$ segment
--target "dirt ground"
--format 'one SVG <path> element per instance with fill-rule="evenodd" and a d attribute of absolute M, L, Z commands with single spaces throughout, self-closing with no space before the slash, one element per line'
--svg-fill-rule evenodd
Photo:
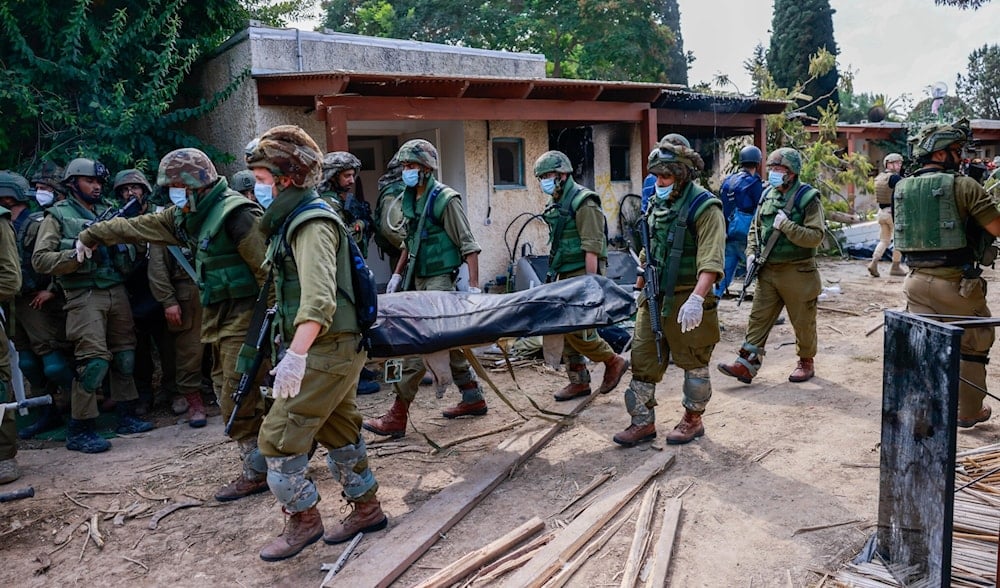
<path fill-rule="evenodd" d="M 684 447 L 663 446 L 662 437 L 679 419 L 681 371 L 672 367 L 658 388 L 658 443 L 624 450 L 610 440 L 628 421 L 621 398 L 628 378 L 612 393 L 596 398 L 585 411 L 448 532 L 394 584 L 408 587 L 463 555 L 499 537 L 536 515 L 557 529 L 556 513 L 600 472 L 612 467 L 618 478 L 627 475 L 657 450 L 674 453 L 676 464 L 655 479 L 662 487 L 660 513 L 666 498 L 682 494 L 683 508 L 667 579 L 672 586 L 812 586 L 859 550 L 875 523 L 878 492 L 882 351 L 881 312 L 903 307 L 902 278 L 870 279 L 862 261 L 821 260 L 824 285 L 840 289 L 820 300 L 817 378 L 800 385 L 786 380 L 795 363 L 794 336 L 788 323 L 773 329 L 763 369 L 752 385 L 743 385 L 712 370 L 714 396 L 705 415 L 707 436 Z M 158 429 L 132 439 L 114 439 L 111 452 L 93 456 L 68 452 L 58 443 L 32 443 L 17 455 L 24 476 L 3 491 L 33 485 L 36 497 L 0 505 L 0 584 L 11 586 L 139 585 L 144 586 L 318 586 L 325 575 L 320 564 L 335 561 L 344 548 L 317 543 L 286 563 L 263 563 L 257 550 L 282 528 L 282 513 L 269 493 L 222 505 L 210 500 L 214 490 L 239 472 L 235 445 L 224 441 L 219 416 L 199 431 L 165 418 Z M 408 515 L 449 484 L 476 474 L 475 463 L 517 428 L 457 445 L 436 456 L 413 427 L 401 443 L 371 444 L 371 461 L 380 485 L 379 496 L 393 526 L 406 524 Z M 438 411 L 458 398 L 454 388 L 441 400 L 424 387 L 411 410 L 413 425 L 439 444 L 522 422 L 519 415 L 488 391 L 489 415 L 449 422 Z M 563 385 L 565 376 L 537 364 L 516 368 L 517 387 L 503 370 L 490 375 L 524 416 L 534 414 L 525 394 L 554 409 L 551 393 Z M 617 586 L 634 530 L 634 517 L 571 579 L 570 586 Z M 725 299 L 720 314 L 725 330 L 712 362 L 731 360 L 742 340 L 750 305 Z M 319 452 L 309 467 L 323 497 L 319 508 L 327 520 L 341 517 L 344 504 Z M 1000 424 L 995 420 L 959 434 L 960 447 L 975 447 L 1000 441 Z M 386 386 L 380 393 L 358 399 L 365 416 L 380 415 L 392 401 Z M 153 531 L 150 516 L 166 504 L 195 500 L 203 504 L 164 517 Z M 96 513 L 105 545 L 98 549 L 79 527 Z M 136 503 L 150 508 L 118 527 L 111 518 Z M 386 536 L 383 532 L 366 536 L 357 554 Z M 989 365 L 990 386 L 997 390 L 997 364 Z M 1000 308 L 995 282 L 990 297 L 994 309 Z M 820 530 L 797 532 L 803 528 L 848 523 Z M 598 382 L 604 367 L 596 366 L 592 373 Z"/>

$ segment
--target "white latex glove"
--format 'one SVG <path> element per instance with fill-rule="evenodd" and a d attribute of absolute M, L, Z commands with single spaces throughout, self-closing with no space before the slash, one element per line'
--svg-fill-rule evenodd
<path fill-rule="evenodd" d="M 748 268 L 752 266 L 756 258 L 756 256 L 752 254 L 751 254 L 746 257 L 746 267 Z"/>
<path fill-rule="evenodd" d="M 300 391 L 302 381 L 305 371 L 307 354 L 300 355 L 290 350 L 286 350 L 284 357 L 269 373 L 274 376 L 273 393 L 275 398 L 294 398 Z"/>
<path fill-rule="evenodd" d="M 93 253 L 92 249 L 83 244 L 79 239 L 76 239 L 75 246 L 76 258 L 79 263 L 83 263 L 86 259 L 90 259 Z"/>
<path fill-rule="evenodd" d="M 478 294 L 482 293 L 481 289 L 477 287 L 470 287 L 472 286 L 468 287 L 468 292 L 472 294 Z"/>
<path fill-rule="evenodd" d="M 702 321 L 703 315 L 703 306 L 704 298 L 692 292 L 688 298 L 679 310 L 677 321 L 681 326 L 681 332 L 685 333 L 699 326 Z"/>
<path fill-rule="evenodd" d="M 393 273 L 386 287 L 386 293 L 393 293 L 397 291 L 401 285 L 402 277 L 399 273 Z"/>
<path fill-rule="evenodd" d="M 789 220 L 783 209 L 779 211 L 775 217 L 773 224 L 774 228 L 780 230 L 782 226 L 789 222 Z"/>

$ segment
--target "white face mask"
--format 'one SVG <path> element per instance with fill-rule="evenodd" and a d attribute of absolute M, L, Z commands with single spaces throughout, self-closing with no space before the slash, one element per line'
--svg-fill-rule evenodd
<path fill-rule="evenodd" d="M 36 190 L 35 194 L 35 198 L 39 205 L 43 207 L 47 207 L 51 205 L 54 201 L 54 193 L 48 190 Z"/>
<path fill-rule="evenodd" d="M 179 208 L 183 208 L 188 202 L 187 193 L 186 189 L 170 187 L 168 190 L 168 196 L 172 203 Z"/>
<path fill-rule="evenodd" d="M 265 209 L 269 207 L 273 201 L 273 187 L 270 185 L 259 183 L 255 183 L 254 190 L 254 196 L 258 203 Z"/>

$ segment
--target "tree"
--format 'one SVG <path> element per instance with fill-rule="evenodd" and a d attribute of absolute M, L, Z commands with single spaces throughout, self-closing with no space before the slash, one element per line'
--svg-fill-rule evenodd
<path fill-rule="evenodd" d="M 962 9 L 977 9 L 988 3 L 991 0 L 935 0 L 935 4 L 939 5 L 956 6 Z"/>
<path fill-rule="evenodd" d="M 693 59 L 693 54 L 685 54 L 681 32 L 680 19 L 680 11 L 676 0 L 662 0 L 660 11 L 662 22 L 672 31 L 676 41 L 670 51 L 670 61 L 666 72 L 667 82 L 688 86 L 688 70 Z"/>
<path fill-rule="evenodd" d="M 804 80 L 810 79 L 802 92 L 812 98 L 812 103 L 805 108 L 806 113 L 815 118 L 821 117 L 820 110 L 838 102 L 837 85 L 839 76 L 835 65 L 821 76 L 813 76 L 810 70 L 810 56 L 823 49 L 835 57 L 838 51 L 834 38 L 832 16 L 834 12 L 830 7 L 829 0 L 775 0 L 772 22 L 772 35 L 767 57 L 768 69 L 778 87 L 790 88 Z"/>
<path fill-rule="evenodd" d="M 976 49 L 969 55 L 967 75 L 957 75 L 956 92 L 970 108 L 973 116 L 991 119 L 1000 119 L 1000 45 L 984 45 L 980 48 Z"/>
<path fill-rule="evenodd" d="M 552 77 L 577 77 L 642 81 L 668 81 L 676 39 L 674 32 L 662 21 L 663 0 L 641 0 L 625 3 L 614 0 L 486 0 L 473 4 L 456 0 L 325 0 L 320 4 L 324 14 L 323 27 L 339 31 L 385 37 L 411 39 L 489 49 L 543 53 L 550 62 L 549 69 Z M 455 19 L 453 14 L 462 14 L 462 19 Z"/>

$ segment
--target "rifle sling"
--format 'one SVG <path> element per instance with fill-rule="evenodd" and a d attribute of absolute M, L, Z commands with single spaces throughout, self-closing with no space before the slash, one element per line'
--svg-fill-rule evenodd
<path fill-rule="evenodd" d="M 428 218 L 434 214 L 432 209 L 434 201 L 443 188 L 443 184 L 437 184 L 434 189 L 427 196 L 423 211 L 418 222 L 416 235 L 413 241 L 414 247 L 413 251 L 408 253 L 408 260 L 406 272 L 402 283 L 400 287 L 400 291 L 405 291 L 409 290 L 413 277 L 418 252 L 422 236 Z"/>
<path fill-rule="evenodd" d="M 273 264 L 269 270 L 267 277 L 259 292 L 245 337 L 244 344 L 251 347 L 257 348 L 257 335 L 264 320 L 269 306 L 268 301 L 271 287 L 273 283 Z"/>
<path fill-rule="evenodd" d="M 772 231 L 764 248 L 758 257 L 759 263 L 763 263 L 768 257 L 770 253 L 773 249 L 778 239 L 783 233 L 779 229 L 772 227 Z M 787 202 L 783 210 L 786 216 L 788 216 L 800 198 L 811 186 L 803 183 L 793 196 Z"/>
<path fill-rule="evenodd" d="M 661 291 L 662 299 L 660 312 L 662 316 L 669 316 L 671 311 L 675 287 L 679 272 L 684 243 L 687 232 L 687 225 L 691 208 L 695 202 L 701 203 L 704 199 L 702 195 L 709 194 L 707 190 L 687 199 L 684 203 L 674 226 L 670 252 L 667 261 L 666 273 Z"/>
<path fill-rule="evenodd" d="M 165 248 L 170 252 L 187 274 L 197 286 L 201 286 L 194 269 L 181 250 L 179 246 L 171 245 Z"/>

